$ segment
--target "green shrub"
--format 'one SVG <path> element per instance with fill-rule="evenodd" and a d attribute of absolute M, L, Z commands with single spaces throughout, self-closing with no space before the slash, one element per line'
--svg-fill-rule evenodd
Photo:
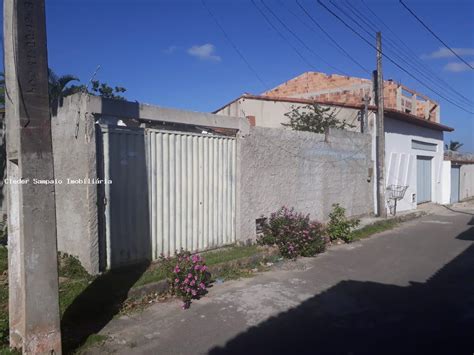
<path fill-rule="evenodd" d="M 329 237 L 331 241 L 342 240 L 347 243 L 352 242 L 354 238 L 353 233 L 353 229 L 359 225 L 360 221 L 357 219 L 348 219 L 345 214 L 345 209 L 338 204 L 332 204 L 333 209 L 329 216 L 330 220 L 327 225 L 326 232 Z"/>
<path fill-rule="evenodd" d="M 161 261 L 165 266 L 167 273 L 167 277 L 171 292 L 180 297 L 183 301 L 183 309 L 189 308 L 192 299 L 198 299 L 207 293 L 207 290 L 211 277 L 204 260 L 199 254 L 192 255 L 190 252 L 182 250 L 173 257 L 161 257 Z"/>
<path fill-rule="evenodd" d="M 263 235 L 256 241 L 261 245 L 276 245 L 279 249 L 281 255 L 287 258 L 295 259 L 298 256 L 312 256 L 325 250 L 326 241 L 323 236 L 323 229 L 321 223 L 314 221 L 310 221 L 309 215 L 305 215 L 298 213 L 292 208 L 282 207 L 276 212 L 271 214 L 270 219 L 263 224 Z"/>

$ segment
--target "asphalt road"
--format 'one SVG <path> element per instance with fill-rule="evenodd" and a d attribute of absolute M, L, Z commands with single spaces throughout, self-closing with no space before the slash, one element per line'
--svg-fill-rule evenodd
<path fill-rule="evenodd" d="M 455 211 L 441 208 L 434 214 L 426 216 L 360 242 L 334 247 L 315 258 L 300 259 L 296 262 L 287 262 L 255 277 L 214 286 L 206 297 L 193 303 L 189 310 L 182 311 L 178 300 L 152 305 L 142 312 L 113 319 L 100 333 L 110 336 L 108 342 L 93 353 L 153 354 L 338 354 L 474 354 L 474 203 L 454 207 Z"/>

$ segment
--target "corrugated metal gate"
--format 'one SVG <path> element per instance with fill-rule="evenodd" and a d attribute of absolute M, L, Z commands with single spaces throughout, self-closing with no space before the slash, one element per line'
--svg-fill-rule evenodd
<path fill-rule="evenodd" d="M 105 222 L 105 249 L 107 268 L 112 268 L 146 259 L 156 260 L 161 254 L 170 255 L 181 248 L 191 251 L 202 250 L 225 245 L 235 242 L 235 202 L 236 143 L 235 138 L 151 129 L 115 128 L 102 128 L 104 178 L 113 180 L 111 185 L 104 185 L 105 206 L 104 210 Z"/>

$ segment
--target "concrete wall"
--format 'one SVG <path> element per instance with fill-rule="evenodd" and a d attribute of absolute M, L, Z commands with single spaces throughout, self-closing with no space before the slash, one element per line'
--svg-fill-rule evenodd
<path fill-rule="evenodd" d="M 474 197 L 474 164 L 465 164 L 461 165 L 460 172 L 460 200 L 468 199 Z"/>
<path fill-rule="evenodd" d="M 291 128 L 282 126 L 282 123 L 288 123 L 290 119 L 285 116 L 285 114 L 291 111 L 293 107 L 303 107 L 307 104 L 287 103 L 289 102 L 260 100 L 249 98 L 241 98 L 217 112 L 218 115 L 240 117 L 255 116 L 255 125 L 260 127 L 277 128 L 283 128 L 291 130 Z M 358 115 L 361 110 L 355 109 L 321 105 L 321 107 L 330 108 L 336 113 L 339 120 L 344 121 L 355 126 L 351 131 L 360 131 L 360 123 L 358 120 Z"/>
<path fill-rule="evenodd" d="M 237 228 L 241 240 L 254 239 L 256 230 L 256 219 L 262 216 L 266 216 L 283 206 L 295 207 L 297 211 L 308 213 L 315 219 L 325 221 L 333 203 L 339 203 L 347 209 L 348 215 L 366 215 L 373 212 L 373 184 L 369 177 L 369 170 L 372 166 L 371 155 L 371 136 L 348 131 L 332 130 L 327 135 L 270 128 L 253 127 L 248 135 L 239 138 L 239 151 L 241 164 L 239 176 L 240 190 L 240 213 L 237 217 Z"/>
<path fill-rule="evenodd" d="M 442 197 L 440 203 L 445 204 L 450 204 L 451 200 L 451 162 L 446 160 L 442 162 L 442 177 L 441 181 L 442 189 Z"/>
<path fill-rule="evenodd" d="M 52 117 L 52 130 L 55 178 L 63 183 L 56 183 L 56 203 L 58 250 L 77 257 L 88 271 L 94 274 L 99 272 L 99 241 L 98 230 L 97 185 L 84 183 L 68 184 L 67 179 L 93 179 L 97 177 L 96 154 L 96 139 L 94 123 L 94 117 L 87 112 L 88 96 L 74 95 L 64 99 L 63 105 L 58 111 L 57 116 Z"/>
<path fill-rule="evenodd" d="M 433 202 L 439 203 L 443 203 L 443 189 L 442 185 L 443 171 L 443 132 L 417 126 L 404 122 L 385 117 L 385 141 L 386 156 L 385 154 L 386 182 L 387 185 L 407 185 L 408 188 L 403 199 L 398 202 L 397 210 L 401 211 L 405 210 L 416 209 L 416 195 L 417 191 L 416 184 L 416 156 L 427 156 L 432 157 L 432 190 L 431 194 Z M 436 144 L 436 152 L 416 149 L 411 148 L 413 140 L 429 143 Z"/>

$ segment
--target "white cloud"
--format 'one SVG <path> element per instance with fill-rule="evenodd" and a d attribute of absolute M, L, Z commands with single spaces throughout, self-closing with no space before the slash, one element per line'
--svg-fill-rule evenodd
<path fill-rule="evenodd" d="M 172 45 L 167 48 L 163 50 L 163 53 L 168 54 L 173 54 L 178 48 L 177 46 L 173 45 Z"/>
<path fill-rule="evenodd" d="M 209 44 L 199 45 L 195 45 L 188 49 L 187 53 L 192 56 L 194 56 L 202 60 L 214 61 L 219 62 L 217 61 L 221 61 L 221 57 L 215 54 L 215 46 L 212 44 L 207 43 Z"/>
<path fill-rule="evenodd" d="M 461 72 L 471 70 L 471 68 L 467 66 L 468 65 L 462 62 L 450 62 L 444 66 L 444 70 L 452 72 Z M 474 61 L 472 61 L 468 63 L 472 66 L 474 66 Z"/>
<path fill-rule="evenodd" d="M 432 59 L 447 58 L 451 58 L 455 57 L 455 54 L 451 52 L 448 48 L 442 47 L 439 48 L 439 49 L 431 53 L 422 55 L 423 60 L 424 59 Z M 474 56 L 474 48 L 453 48 L 453 51 L 457 53 L 460 56 Z"/>

